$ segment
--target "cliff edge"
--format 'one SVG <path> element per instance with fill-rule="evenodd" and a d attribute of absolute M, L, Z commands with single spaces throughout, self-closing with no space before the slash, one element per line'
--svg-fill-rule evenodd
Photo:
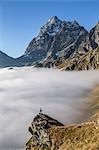
<path fill-rule="evenodd" d="M 64 125 L 56 120 L 44 114 L 40 113 L 34 118 L 30 126 L 29 127 L 29 131 L 32 135 L 28 142 L 26 144 L 26 150 L 99 150 L 99 86 L 97 86 L 91 93 L 89 97 L 88 98 L 90 101 L 90 118 L 86 121 L 82 123 L 78 124 L 68 125 Z"/>

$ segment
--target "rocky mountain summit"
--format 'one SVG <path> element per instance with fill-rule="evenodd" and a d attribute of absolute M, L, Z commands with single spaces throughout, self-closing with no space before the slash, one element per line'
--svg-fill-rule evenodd
<path fill-rule="evenodd" d="M 26 56 L 29 58 L 31 56 L 33 66 L 35 64 L 36 67 L 56 67 L 61 64 L 64 64 L 65 61 L 69 59 L 71 62 L 71 60 L 79 55 L 79 62 L 80 60 L 80 56 L 84 55 L 88 52 L 90 51 L 94 51 L 99 45 L 99 23 L 89 32 L 82 26 L 81 26 L 75 21 L 68 22 L 59 20 L 56 16 L 52 17 L 48 20 L 48 21 L 40 30 L 40 32 L 37 37 L 32 40 L 29 44 L 25 52 L 25 58 Z"/>
<path fill-rule="evenodd" d="M 49 62 L 49 58 L 51 62 L 55 62 L 54 61 L 59 59 L 62 57 L 64 57 L 66 59 L 75 55 L 76 51 L 79 51 L 79 53 L 83 54 L 89 50 L 90 49 L 92 49 L 90 40 L 89 39 L 89 33 L 81 26 L 75 21 L 70 22 L 62 21 L 60 21 L 56 16 L 51 18 L 50 18 L 46 24 L 41 28 L 40 32 L 37 37 L 32 40 L 29 44 L 25 52 L 25 56 L 29 57 L 31 56 L 33 62 L 40 62 L 44 63 L 45 66 L 48 66 L 47 62 Z"/>
<path fill-rule="evenodd" d="M 43 27 L 41 27 L 39 34 L 31 41 L 26 49 L 24 54 L 15 60 L 14 64 L 11 65 L 16 66 L 26 66 L 33 65 L 36 67 L 49 67 L 47 68 L 54 67 L 59 68 L 58 66 L 62 64 L 66 64 L 65 61 L 70 60 L 71 63 L 71 61 L 79 56 L 79 62 L 81 57 L 86 55 L 89 51 L 93 51 L 99 47 L 99 22 L 97 23 L 95 27 L 94 26 L 90 32 L 89 32 L 82 26 L 76 21 L 68 21 L 62 20 L 64 21 L 59 20 L 56 16 L 53 16 L 45 23 Z M 11 63 L 8 63 L 8 67 L 10 64 Z M 0 59 L 0 63 L 1 65 L 1 61 Z M 96 68 L 94 67 L 94 69 L 98 69 Z M 98 50 L 97 53 L 99 54 Z M 91 68 L 89 67 L 88 67 L 89 69 Z M 83 66 L 82 69 L 84 68 Z"/>

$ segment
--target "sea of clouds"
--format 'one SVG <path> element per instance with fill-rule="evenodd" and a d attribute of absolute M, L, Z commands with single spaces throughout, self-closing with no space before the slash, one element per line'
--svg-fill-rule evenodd
<path fill-rule="evenodd" d="M 25 67 L 23 68 L 16 68 L 9 70 L 8 68 L 4 69 L 0 69 L 0 150 L 23 150 L 26 142 L 30 135 L 28 132 L 28 127 L 32 120 L 35 115 L 40 112 L 39 111 L 42 107 L 43 112 L 57 119 L 63 123 L 72 123 L 81 121 L 84 119 L 85 113 L 88 107 L 89 102 L 86 100 L 86 96 L 88 96 L 89 91 L 97 84 L 99 84 L 99 71 L 90 71 L 72 72 L 62 71 L 54 69 L 35 69 L 31 67 Z"/>

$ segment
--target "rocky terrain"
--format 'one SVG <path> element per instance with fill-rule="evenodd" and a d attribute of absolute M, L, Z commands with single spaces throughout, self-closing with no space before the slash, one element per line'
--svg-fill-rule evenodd
<path fill-rule="evenodd" d="M 28 141 L 26 145 L 28 147 L 26 148 L 27 150 L 32 148 L 34 147 L 35 148 L 39 147 L 37 148 L 47 149 L 51 149 L 52 143 L 52 141 L 51 141 L 48 129 L 55 126 L 63 126 L 63 124 L 52 118 L 44 114 L 40 113 L 33 119 L 33 123 L 32 121 L 30 128 L 29 126 L 29 131 L 32 135 L 32 136 L 29 141 Z"/>
<path fill-rule="evenodd" d="M 89 51 L 85 54 L 81 56 L 78 54 L 74 58 L 65 60 L 61 65 L 60 63 L 57 67 L 60 69 L 65 70 L 90 70 L 99 69 L 99 48 L 94 49 L 96 50 L 91 50 Z"/>
<path fill-rule="evenodd" d="M 90 109 L 89 107 L 90 115 L 89 119 L 82 123 L 78 124 L 68 125 L 64 125 L 52 118 L 44 114 L 40 113 L 36 116 L 32 122 L 30 128 L 29 126 L 29 131 L 32 135 L 32 136 L 26 144 L 26 150 L 76 150 L 98 150 L 99 148 L 99 86 L 97 86 L 91 93 L 88 99 L 90 103 Z"/>
<path fill-rule="evenodd" d="M 70 70 L 82 70 L 86 69 L 85 65 L 87 64 L 87 69 L 97 69 L 97 60 L 99 61 L 97 58 L 99 56 L 95 57 L 94 58 L 95 62 L 94 65 L 92 60 L 91 64 L 92 62 L 92 67 L 89 66 L 89 60 L 88 62 L 83 62 L 81 61 L 82 57 L 86 57 L 85 60 L 88 59 L 86 60 L 92 59 L 89 53 L 93 53 L 93 56 L 94 52 L 99 46 L 99 22 L 97 23 L 95 27 L 94 26 L 90 32 L 89 32 L 82 26 L 77 22 L 75 21 L 71 21 L 71 22 L 63 20 L 64 21 L 59 20 L 56 16 L 53 16 L 45 23 L 43 27 L 41 27 L 40 31 L 37 37 L 33 38 L 33 40 L 31 41 L 26 49 L 24 54 L 18 58 L 14 59 L 13 63 L 12 60 L 8 59 L 7 63 L 3 64 L 0 58 L 0 67 L 13 66 L 26 66 L 33 65 L 36 67 L 46 67 L 50 68 L 51 67 L 55 67 L 60 68 L 60 65 Z M 98 50 L 94 53 L 97 53 L 97 55 L 99 55 L 99 50 Z M 69 61 L 70 66 L 67 65 L 66 61 Z M 78 61 L 80 62 L 80 66 L 79 67 Z M 71 67 L 73 63 L 75 66 Z M 3 56 L 2 54 L 2 58 L 3 60 Z"/>

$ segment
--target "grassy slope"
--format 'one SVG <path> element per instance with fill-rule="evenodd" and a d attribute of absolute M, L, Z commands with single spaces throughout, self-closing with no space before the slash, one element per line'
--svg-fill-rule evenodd
<path fill-rule="evenodd" d="M 49 132 L 52 143 L 52 147 L 48 149 L 49 148 L 43 148 L 33 147 L 33 139 L 30 139 L 27 144 L 30 145 L 30 149 L 28 150 L 99 150 L 99 86 L 97 86 L 91 93 L 88 99 L 90 103 L 90 111 L 93 116 L 89 118 L 89 120 L 85 122 L 84 123 L 71 125 L 59 127 L 54 127 L 49 129 Z"/>
<path fill-rule="evenodd" d="M 53 140 L 53 144 L 56 150 L 88 150 L 99 150 L 99 118 L 99 86 L 97 86 L 92 92 L 90 96 L 89 96 L 91 103 L 90 107 L 92 114 L 96 114 L 91 117 L 89 121 L 84 123 L 75 125 L 60 127 L 51 128 L 50 131 L 51 136 Z"/>
<path fill-rule="evenodd" d="M 99 129 L 98 125 L 97 125 L 93 122 L 87 122 L 89 123 L 85 123 L 71 126 L 67 126 L 59 128 L 54 128 L 50 130 L 52 131 L 50 131 L 52 139 L 54 139 L 53 142 L 53 146 L 55 149 L 56 150 L 85 150 L 96 150 L 97 147 L 99 150 Z"/>

